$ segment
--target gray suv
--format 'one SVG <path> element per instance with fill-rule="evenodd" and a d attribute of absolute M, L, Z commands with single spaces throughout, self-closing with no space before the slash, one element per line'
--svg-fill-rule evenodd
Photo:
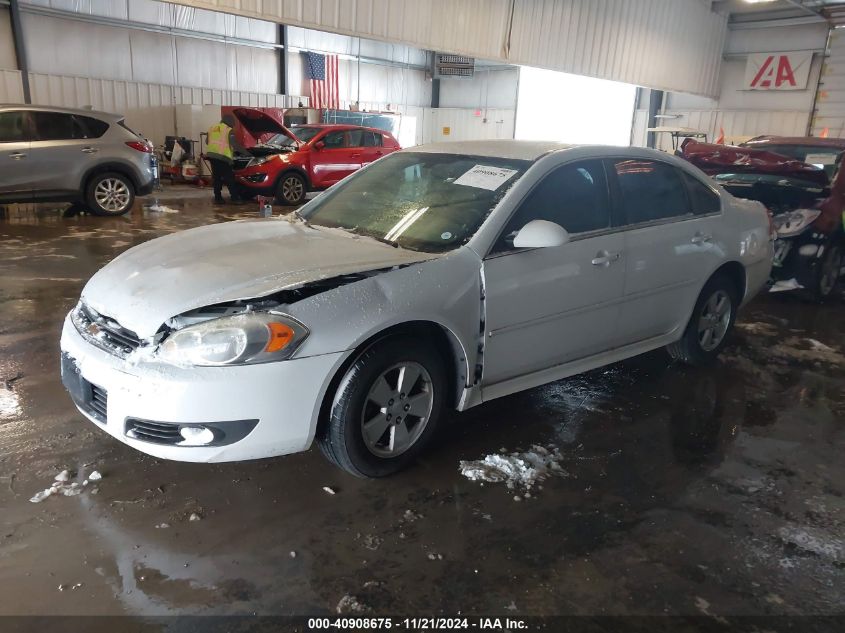
<path fill-rule="evenodd" d="M 122 116 L 87 110 L 62 109 L 25 105 L 0 105 L 0 203 L 48 201 L 64 201 L 84 204 L 93 214 L 107 216 L 122 215 L 130 210 L 136 195 L 145 195 L 152 191 L 156 177 L 156 167 L 151 145 L 125 125 Z"/>

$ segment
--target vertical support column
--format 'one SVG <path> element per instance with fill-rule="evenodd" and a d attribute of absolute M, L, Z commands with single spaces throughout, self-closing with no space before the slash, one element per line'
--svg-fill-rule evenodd
<path fill-rule="evenodd" d="M 440 82 L 441 80 L 437 78 L 433 78 L 432 81 L 431 104 L 431 108 L 439 108 L 440 100 Z"/>
<path fill-rule="evenodd" d="M 20 9 L 18 0 L 10 0 L 10 11 L 11 27 L 14 43 L 17 65 L 20 72 L 25 104 L 31 104 L 31 94 L 29 80 L 29 72 L 25 45 L 20 16 Z"/>
<path fill-rule="evenodd" d="M 656 127 L 656 116 L 660 111 L 663 101 L 664 92 L 659 90 L 651 90 L 649 95 L 648 114 L 648 120 L 647 127 L 651 128 Z M 647 147 L 651 148 L 655 148 L 656 144 L 656 134 L 650 131 L 647 135 Z"/>
<path fill-rule="evenodd" d="M 278 27 L 278 39 L 281 46 L 278 50 L 279 58 L 279 90 L 281 94 L 286 95 L 290 94 L 288 83 L 289 79 L 288 54 L 288 33 L 286 25 L 280 24 Z"/>

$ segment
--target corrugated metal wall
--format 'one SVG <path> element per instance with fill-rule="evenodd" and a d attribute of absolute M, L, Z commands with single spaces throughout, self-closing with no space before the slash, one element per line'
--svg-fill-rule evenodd
<path fill-rule="evenodd" d="M 175 133 L 175 118 L 174 107 L 178 105 L 237 105 L 261 107 L 295 107 L 300 100 L 307 105 L 309 100 L 304 97 L 237 91 L 183 87 L 159 84 L 88 78 L 36 73 L 29 73 L 33 104 L 66 107 L 83 107 L 90 106 L 95 109 L 124 114 L 129 125 L 157 144 L 164 141 L 164 137 Z M 0 102 L 16 103 L 23 100 L 19 71 L 0 70 Z"/>
<path fill-rule="evenodd" d="M 817 94 L 816 107 L 812 121 L 811 134 L 817 136 L 827 127 L 830 137 L 836 137 L 845 138 L 845 33 L 840 29 L 834 29 L 831 34 L 826 58 L 822 68 L 822 72 Z"/>
<path fill-rule="evenodd" d="M 708 3 L 698 0 L 430 0 L 283 0 L 274 3 L 258 0 L 168 0 L 176 3 L 333 32 L 412 45 L 420 48 L 460 53 L 482 58 L 546 68 L 668 90 L 715 96 L 718 90 L 718 77 L 728 18 L 711 11 Z"/>

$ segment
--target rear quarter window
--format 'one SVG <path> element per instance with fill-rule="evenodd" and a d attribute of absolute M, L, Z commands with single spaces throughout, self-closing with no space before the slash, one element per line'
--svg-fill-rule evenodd
<path fill-rule="evenodd" d="M 683 177 L 686 182 L 693 214 L 702 215 L 721 212 L 721 198 L 712 189 L 690 174 L 683 172 Z"/>
<path fill-rule="evenodd" d="M 76 114 L 74 118 L 78 121 L 78 129 L 84 135 L 80 138 L 101 138 L 109 128 L 109 124 L 101 120 Z"/>

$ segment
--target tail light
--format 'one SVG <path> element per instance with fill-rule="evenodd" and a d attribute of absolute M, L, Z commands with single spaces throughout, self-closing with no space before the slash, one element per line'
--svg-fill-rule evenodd
<path fill-rule="evenodd" d="M 149 143 L 142 141 L 127 141 L 125 144 L 135 150 L 145 153 L 153 153 L 153 148 Z"/>

